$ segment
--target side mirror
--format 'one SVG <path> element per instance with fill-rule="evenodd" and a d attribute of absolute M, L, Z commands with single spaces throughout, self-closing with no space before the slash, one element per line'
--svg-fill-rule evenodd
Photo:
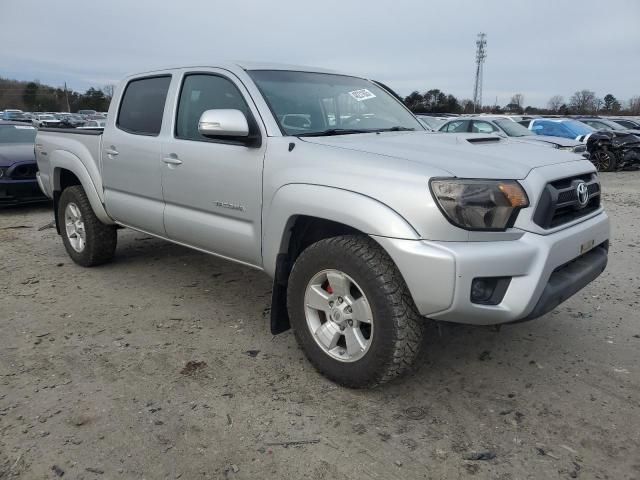
<path fill-rule="evenodd" d="M 247 119 L 241 110 L 231 109 L 213 109 L 204 111 L 199 119 L 198 128 L 199 133 L 204 136 L 213 137 L 249 137 L 249 128 Z"/>

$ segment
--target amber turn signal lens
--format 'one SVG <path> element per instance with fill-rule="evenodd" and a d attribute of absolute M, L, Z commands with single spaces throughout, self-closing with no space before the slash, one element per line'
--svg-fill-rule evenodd
<path fill-rule="evenodd" d="M 528 199 L 523 189 L 519 184 L 515 183 L 502 183 L 498 185 L 500 190 L 510 202 L 512 207 L 528 207 Z"/>

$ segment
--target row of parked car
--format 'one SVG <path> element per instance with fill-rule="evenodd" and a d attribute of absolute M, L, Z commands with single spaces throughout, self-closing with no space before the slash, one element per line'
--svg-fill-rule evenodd
<path fill-rule="evenodd" d="M 76 113 L 60 112 L 24 112 L 20 110 L 13 109 L 3 110 L 1 116 L 2 120 L 29 123 L 36 127 L 61 128 L 103 128 L 106 120 L 106 112 L 98 112 L 94 110 L 80 110 Z"/>
<path fill-rule="evenodd" d="M 458 115 L 442 115 L 436 116 L 417 114 L 418 118 L 427 129 L 434 132 L 487 134 L 512 141 L 532 144 L 570 151 L 588 157 L 600 171 L 609 171 L 640 165 L 640 117 L 611 118 L 597 117 L 580 117 L 572 118 L 495 115 L 462 116 Z M 19 110 L 5 110 L 0 113 L 0 201 L 2 205 L 45 200 L 36 182 L 36 165 L 33 150 L 37 128 L 49 127 L 88 129 L 104 128 L 107 113 L 81 109 L 78 113 L 54 112 L 23 112 Z M 303 116 L 289 115 L 285 123 L 297 120 L 308 122 Z"/>
<path fill-rule="evenodd" d="M 432 116 L 418 113 L 418 117 L 428 130 L 450 133 L 467 133 L 488 134 L 510 139 L 514 141 L 551 147 L 580 153 L 589 158 L 600 171 L 611 171 L 640 165 L 640 117 L 607 118 L 595 116 L 566 118 L 560 117 L 541 117 L 506 115 L 450 116 Z"/>
<path fill-rule="evenodd" d="M 34 147 L 37 128 L 49 127 L 56 128 L 70 128 L 87 129 L 104 128 L 106 119 L 106 113 L 92 110 L 81 110 L 76 113 L 56 112 L 25 112 L 15 109 L 0 110 L 0 206 L 42 202 L 48 200 L 44 195 L 38 185 L 36 177 L 37 167 L 34 152 Z"/>

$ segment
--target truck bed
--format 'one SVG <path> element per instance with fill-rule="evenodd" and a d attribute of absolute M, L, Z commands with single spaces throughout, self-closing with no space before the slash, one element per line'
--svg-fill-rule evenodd
<path fill-rule="evenodd" d="M 39 128 L 36 136 L 35 151 L 42 185 L 47 195 L 52 197 L 54 177 L 50 164 L 51 159 L 56 158 L 71 162 L 80 161 L 86 170 L 100 197 L 104 202 L 101 172 L 101 157 L 103 129 L 46 128 Z"/>

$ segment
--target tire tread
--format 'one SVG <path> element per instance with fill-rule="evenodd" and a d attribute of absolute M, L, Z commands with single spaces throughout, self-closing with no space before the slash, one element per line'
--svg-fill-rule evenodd
<path fill-rule="evenodd" d="M 346 384 L 345 386 L 357 388 L 371 388 L 388 382 L 410 371 L 421 352 L 425 330 L 425 319 L 419 314 L 406 284 L 394 262 L 379 244 L 369 236 L 361 235 L 344 235 L 321 240 L 311 245 L 302 253 L 301 257 L 327 253 L 338 249 L 355 257 L 365 264 L 380 289 L 380 293 L 391 303 L 393 330 L 395 334 L 392 343 L 391 354 L 382 369 L 365 384 Z M 329 376 L 321 365 L 305 352 L 306 356 L 322 374 Z M 304 257 L 301 262 L 296 261 L 292 271 L 292 277 L 297 268 L 304 268 Z M 290 312 L 292 307 L 289 303 Z"/>

